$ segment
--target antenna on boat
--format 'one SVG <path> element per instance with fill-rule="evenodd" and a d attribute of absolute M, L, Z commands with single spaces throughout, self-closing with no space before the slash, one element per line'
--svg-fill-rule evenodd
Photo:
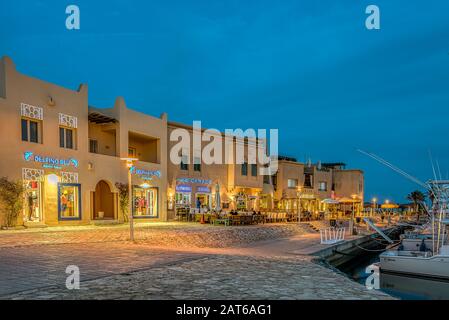
<path fill-rule="evenodd" d="M 372 153 L 367 152 L 360 149 L 357 150 L 357 151 L 372 158 L 373 159 L 386 166 L 410 180 L 421 186 L 426 189 L 429 189 L 429 186 L 418 179 L 414 177 L 397 167 L 380 157 Z"/>
<path fill-rule="evenodd" d="M 396 172 L 415 183 L 427 190 L 433 194 L 436 192 L 432 189 L 432 185 L 429 183 L 431 182 L 425 183 L 421 182 L 420 180 L 404 171 L 401 169 L 390 163 L 384 159 L 372 153 L 367 152 L 360 149 L 357 149 L 357 151 L 363 154 L 368 156 L 373 159 L 386 166 Z M 432 215 L 431 215 L 430 211 L 425 203 L 420 203 L 420 204 L 424 209 L 429 218 L 434 216 Z M 433 162 L 432 165 L 433 167 Z"/>

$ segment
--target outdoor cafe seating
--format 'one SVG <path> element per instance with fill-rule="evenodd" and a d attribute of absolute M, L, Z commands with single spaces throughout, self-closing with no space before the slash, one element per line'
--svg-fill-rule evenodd
<path fill-rule="evenodd" d="M 267 212 L 241 211 L 224 211 L 216 212 L 215 210 L 207 211 L 189 208 L 180 208 L 177 212 L 178 221 L 192 222 L 217 225 L 221 224 L 227 226 L 249 225 L 271 223 L 291 222 L 298 221 L 298 216 L 296 213 L 278 212 Z"/>

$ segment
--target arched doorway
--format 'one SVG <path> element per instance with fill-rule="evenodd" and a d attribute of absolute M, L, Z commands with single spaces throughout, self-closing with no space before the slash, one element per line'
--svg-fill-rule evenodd
<path fill-rule="evenodd" d="M 114 219 L 114 195 L 111 191 L 109 184 L 102 180 L 97 183 L 94 194 L 94 219 Z"/>

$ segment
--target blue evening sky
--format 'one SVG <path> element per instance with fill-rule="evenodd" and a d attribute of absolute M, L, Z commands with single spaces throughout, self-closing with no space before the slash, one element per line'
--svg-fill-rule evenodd
<path fill-rule="evenodd" d="M 362 168 L 365 172 L 367 201 L 373 196 L 404 203 L 406 194 L 418 186 L 355 150 L 360 148 L 377 154 L 422 180 L 431 179 L 432 171 L 429 158 L 429 149 L 440 164 L 442 174 L 446 176 L 449 169 L 449 1 L 351 0 L 246 1 L 242 0 L 164 1 L 14 1 L 0 1 L 0 56 L 9 55 L 21 72 L 74 89 L 81 83 L 88 83 L 90 104 L 97 107 L 111 107 L 116 96 L 123 96 L 129 107 L 157 116 L 166 110 L 170 120 L 189 123 L 193 120 L 202 120 L 205 127 L 223 128 L 279 128 L 280 154 L 297 157 L 301 161 L 344 161 L 351 168 Z M 65 7 L 70 4 L 79 5 L 81 12 L 81 31 L 68 31 L 65 27 Z M 365 7 L 370 4 L 379 5 L 381 12 L 381 31 L 370 31 L 365 28 Z"/>

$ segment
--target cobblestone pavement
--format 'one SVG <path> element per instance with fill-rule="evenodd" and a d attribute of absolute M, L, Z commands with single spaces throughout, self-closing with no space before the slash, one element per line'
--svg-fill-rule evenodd
<path fill-rule="evenodd" d="M 281 238 L 307 233 L 306 227 L 295 224 L 271 224 L 229 227 L 197 224 L 198 223 L 152 223 L 148 224 L 135 224 L 135 240 L 143 242 L 148 242 L 154 246 L 191 248 L 196 247 L 226 247 L 244 244 L 262 240 Z M 89 243 L 120 242 L 129 240 L 129 225 L 109 225 L 107 226 L 54 227 L 43 229 L 32 229 L 12 231 L 0 231 L 0 248 L 35 245 Z"/>
<path fill-rule="evenodd" d="M 305 258 L 228 256 L 214 255 L 161 267 L 156 267 L 142 271 L 106 277 L 82 283 L 79 290 L 68 290 L 61 286 L 23 292 L 7 297 L 13 299 L 190 299 L 322 299 L 392 299 L 388 296 L 380 292 L 368 290 L 344 276 L 334 273 L 325 267 L 316 264 Z"/>
<path fill-rule="evenodd" d="M 68 275 L 65 272 L 67 266 L 76 264 L 80 269 L 82 281 L 110 275 L 124 273 L 135 270 L 168 264 L 198 257 L 202 253 L 168 251 L 152 248 L 141 244 L 123 243 L 112 243 L 104 244 L 95 243 L 91 244 L 71 244 L 21 247 L 0 249 L 0 296 L 33 288 L 37 288 L 59 284 L 65 284 L 65 280 Z"/>
<path fill-rule="evenodd" d="M 163 224 L 136 227 L 139 241 L 135 243 L 128 242 L 127 227 L 89 227 L 64 230 L 54 229 L 35 231 L 0 232 L 0 298 L 5 299 L 178 299 L 285 299 L 369 299 L 390 298 L 382 293 L 370 291 L 344 276 L 313 262 L 308 254 L 311 248 L 319 249 L 319 235 L 308 233 L 306 228 L 293 224 L 240 227 L 218 227 L 189 224 Z M 77 265 L 81 272 L 81 291 L 70 291 L 65 288 L 66 270 L 67 265 Z"/>

